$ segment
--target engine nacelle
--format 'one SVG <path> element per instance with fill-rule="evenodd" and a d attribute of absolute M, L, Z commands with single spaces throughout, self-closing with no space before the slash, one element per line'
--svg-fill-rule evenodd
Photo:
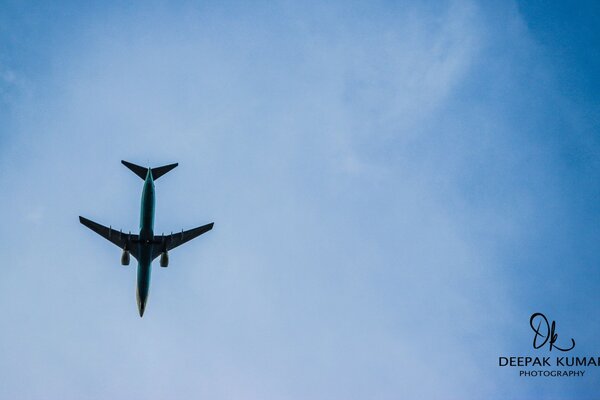
<path fill-rule="evenodd" d="M 127 250 L 123 250 L 121 258 L 121 264 L 124 266 L 126 266 L 130 264 L 130 252 Z"/>
<path fill-rule="evenodd" d="M 160 266 L 164 268 L 168 267 L 169 259 L 168 252 L 166 251 L 162 253 L 161 252 L 160 261 Z"/>

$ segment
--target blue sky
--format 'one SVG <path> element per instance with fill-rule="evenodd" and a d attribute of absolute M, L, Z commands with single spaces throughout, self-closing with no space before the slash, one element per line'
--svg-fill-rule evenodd
<path fill-rule="evenodd" d="M 279 2 L 210 2 L 82 5 L 5 2 L 0 9 L 0 173 L 4 267 L 0 287 L 4 323 L 0 335 L 0 397 L 25 399 L 176 398 L 202 397 L 214 399 L 593 398 L 599 378 L 591 367 L 581 379 L 519 378 L 517 371 L 497 367 L 499 355 L 533 354 L 528 316 L 539 310 L 558 322 L 559 334 L 577 339 L 576 355 L 598 355 L 600 322 L 594 317 L 599 298 L 598 116 L 598 7 L 589 1 L 567 6 L 537 2 L 358 2 Z M 215 221 L 214 231 L 172 252 L 168 270 L 155 267 L 146 315 L 139 319 L 135 302 L 135 267 L 121 268 L 118 249 L 78 224 L 78 214 L 125 231 L 138 227 L 141 181 L 119 163 L 123 159 L 152 167 L 178 161 L 180 166 L 157 182 L 156 232 L 184 229 Z"/>

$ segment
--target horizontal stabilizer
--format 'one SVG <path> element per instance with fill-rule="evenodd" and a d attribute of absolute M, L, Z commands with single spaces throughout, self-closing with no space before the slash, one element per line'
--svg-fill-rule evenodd
<path fill-rule="evenodd" d="M 122 160 L 122 164 L 124 165 L 132 171 L 137 175 L 143 180 L 145 180 L 147 175 L 148 169 L 149 168 L 142 167 L 132 163 Z"/>
<path fill-rule="evenodd" d="M 132 171 L 142 179 L 145 180 L 148 172 L 148 168 L 144 167 L 122 160 L 122 164 L 124 165 Z M 173 164 L 171 164 L 155 168 L 151 168 L 153 180 L 157 180 L 160 177 L 168 172 L 174 168 L 178 166 L 178 162 Z"/>
<path fill-rule="evenodd" d="M 178 166 L 178 163 L 173 163 L 175 164 L 171 164 L 159 167 L 154 168 L 150 169 L 152 170 L 152 175 L 154 180 L 156 180 L 160 177 L 173 169 Z"/>

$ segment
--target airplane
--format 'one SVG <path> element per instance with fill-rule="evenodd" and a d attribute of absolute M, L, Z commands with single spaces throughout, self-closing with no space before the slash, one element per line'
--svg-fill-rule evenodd
<path fill-rule="evenodd" d="M 160 255 L 160 267 L 168 267 L 169 257 L 167 252 L 213 229 L 214 222 L 190 230 L 173 233 L 169 235 L 154 235 L 155 195 L 154 181 L 179 165 L 176 163 L 154 168 L 147 168 L 122 160 L 121 162 L 144 181 L 141 203 L 140 224 L 139 234 L 124 233 L 111 228 L 112 226 L 107 227 L 80 216 L 79 219 L 82 224 L 122 249 L 121 264 L 126 267 L 130 262 L 130 255 L 138 260 L 136 296 L 140 318 L 144 313 L 149 291 L 152 261 Z"/>

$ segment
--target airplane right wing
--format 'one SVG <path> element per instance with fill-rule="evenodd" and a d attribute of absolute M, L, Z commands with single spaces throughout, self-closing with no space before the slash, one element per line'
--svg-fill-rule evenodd
<path fill-rule="evenodd" d="M 102 225 L 80 216 L 79 219 L 82 224 L 114 244 L 122 249 L 125 249 L 129 251 L 133 257 L 138 258 L 137 251 L 139 247 L 135 245 L 139 240 L 137 235 L 124 233 Z"/>
<path fill-rule="evenodd" d="M 209 231 L 213 228 L 214 223 L 210 223 L 193 229 L 177 233 L 173 233 L 169 235 L 154 235 L 154 246 L 157 248 L 153 252 L 153 257 L 155 258 L 159 256 L 161 252 L 168 251 L 173 249 Z"/>

